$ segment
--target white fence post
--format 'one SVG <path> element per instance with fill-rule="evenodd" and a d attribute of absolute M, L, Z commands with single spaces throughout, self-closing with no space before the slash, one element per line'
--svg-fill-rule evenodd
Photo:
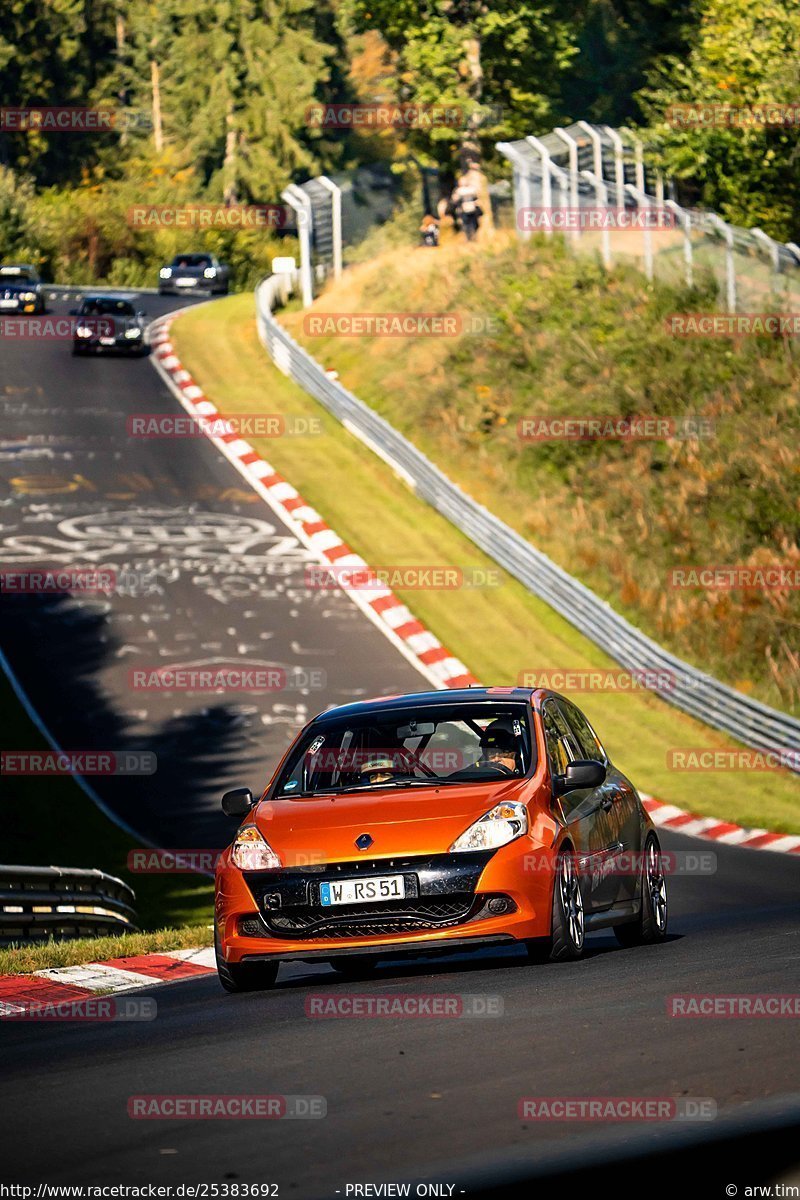
<path fill-rule="evenodd" d="M 526 226 L 524 220 L 520 224 L 520 213 L 527 211 L 531 208 L 531 190 L 528 166 L 518 151 L 510 143 L 498 143 L 496 148 L 511 161 L 514 167 L 514 178 L 513 182 L 515 221 L 517 231 L 523 240 L 529 240 L 531 232 L 530 228 Z"/>
<path fill-rule="evenodd" d="M 601 234 L 602 257 L 604 265 L 608 268 L 612 266 L 610 240 L 610 234 L 607 221 L 608 199 L 608 193 L 604 180 L 594 172 L 584 170 L 581 174 L 594 186 L 597 203 L 606 213 Z"/>
<path fill-rule="evenodd" d="M 617 203 L 618 207 L 624 207 L 624 198 L 625 188 L 623 155 L 624 149 L 623 143 L 617 131 L 608 125 L 604 125 L 603 129 L 611 140 L 614 147 L 615 177 L 615 182 L 617 197 Z"/>
<path fill-rule="evenodd" d="M 652 242 L 652 233 L 647 218 L 643 227 L 643 240 L 645 275 L 648 280 L 652 280 L 654 275 L 654 268 Z M 632 185 L 627 185 L 626 189 L 636 200 L 638 209 L 648 213 L 651 206 L 651 199 L 648 195 Z"/>
<path fill-rule="evenodd" d="M 311 245 L 310 241 L 311 225 L 311 202 L 306 193 L 294 185 L 290 185 L 281 193 L 282 197 L 296 213 L 301 257 L 300 270 L 302 297 L 303 306 L 307 308 L 313 303 L 313 290 L 311 266 Z"/>
<path fill-rule="evenodd" d="M 593 167 L 595 175 L 602 180 L 603 176 L 602 141 L 596 130 L 584 120 L 579 120 L 577 124 L 589 137 L 593 146 Z"/>
<path fill-rule="evenodd" d="M 674 201 L 670 199 L 665 201 L 665 207 L 674 212 L 681 224 L 684 235 L 684 259 L 686 267 L 686 285 L 691 288 L 693 284 L 693 252 L 691 236 L 691 214 L 682 208 Z"/>
<path fill-rule="evenodd" d="M 546 236 L 551 237 L 553 232 L 552 223 L 552 207 L 551 158 L 550 153 L 541 141 L 536 136 L 528 136 L 525 140 L 540 154 L 542 173 L 542 206 L 546 215 L 546 222 L 544 230 Z"/>
<path fill-rule="evenodd" d="M 574 240 L 579 240 L 581 232 L 579 214 L 580 206 L 578 186 L 578 142 L 561 127 L 556 127 L 553 132 L 567 145 L 569 154 L 570 206 L 575 212 L 575 220 L 576 224 L 572 234 Z"/>
<path fill-rule="evenodd" d="M 729 313 L 735 312 L 737 303 L 733 232 L 731 227 L 715 214 L 709 213 L 707 219 L 713 226 L 722 232 L 726 243 L 726 299 Z"/>

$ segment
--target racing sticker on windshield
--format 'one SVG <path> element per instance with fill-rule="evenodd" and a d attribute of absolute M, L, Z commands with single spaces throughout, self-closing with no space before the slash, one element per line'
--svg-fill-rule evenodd
<path fill-rule="evenodd" d="M 325 737 L 321 735 L 314 739 L 310 745 L 307 752 L 308 756 L 315 754 L 323 745 L 325 741 Z"/>

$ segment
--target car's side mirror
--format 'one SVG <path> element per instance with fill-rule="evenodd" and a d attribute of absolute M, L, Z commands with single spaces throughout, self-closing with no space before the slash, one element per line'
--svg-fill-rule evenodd
<path fill-rule="evenodd" d="M 253 808 L 255 801 L 250 788 L 237 788 L 227 792 L 222 796 L 221 806 L 224 813 L 229 816 L 241 816 L 246 814 Z"/>
<path fill-rule="evenodd" d="M 599 787 L 604 783 L 606 776 L 606 768 L 604 764 L 596 760 L 578 760 L 569 764 L 565 774 L 558 777 L 558 785 L 557 790 L 559 795 L 578 790 L 589 790 Z"/>

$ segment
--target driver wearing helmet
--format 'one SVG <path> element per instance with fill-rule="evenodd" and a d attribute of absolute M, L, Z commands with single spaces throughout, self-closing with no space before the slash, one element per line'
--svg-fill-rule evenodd
<path fill-rule="evenodd" d="M 485 775 L 488 778 L 516 775 L 518 768 L 518 742 L 512 728 L 507 720 L 499 718 L 485 728 L 480 737 L 480 757 L 476 762 L 450 775 L 450 779 L 474 779 Z"/>
<path fill-rule="evenodd" d="M 517 769 L 517 740 L 513 732 L 503 720 L 496 720 L 485 729 L 480 739 L 481 757 L 476 765 L 479 769 L 484 766 L 495 769 L 504 774 L 514 774 Z"/>
<path fill-rule="evenodd" d="M 397 772 L 396 765 L 390 756 L 376 754 L 369 757 L 359 769 L 359 784 L 378 784 L 388 782 L 396 778 Z"/>

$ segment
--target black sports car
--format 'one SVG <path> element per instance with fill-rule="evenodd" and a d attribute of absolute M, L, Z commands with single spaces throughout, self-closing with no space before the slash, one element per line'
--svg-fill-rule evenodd
<path fill-rule="evenodd" d="M 39 314 L 45 313 L 45 305 L 40 277 L 35 267 L 29 264 L 2 264 L 0 268 L 0 312 L 13 312 Z"/>
<path fill-rule="evenodd" d="M 135 308 L 128 297 L 112 294 L 94 294 L 85 296 L 80 307 L 71 311 L 71 315 L 76 316 L 72 352 L 74 356 L 102 352 L 118 352 L 140 356 L 147 354 L 149 349 L 146 339 L 147 318 L 144 312 Z"/>
<path fill-rule="evenodd" d="M 159 293 L 163 295 L 172 294 L 184 294 L 199 291 L 206 291 L 212 294 L 227 294 L 229 289 L 229 268 L 218 261 L 214 255 L 206 253 L 186 253 L 176 255 L 172 263 L 161 268 L 159 274 Z"/>

